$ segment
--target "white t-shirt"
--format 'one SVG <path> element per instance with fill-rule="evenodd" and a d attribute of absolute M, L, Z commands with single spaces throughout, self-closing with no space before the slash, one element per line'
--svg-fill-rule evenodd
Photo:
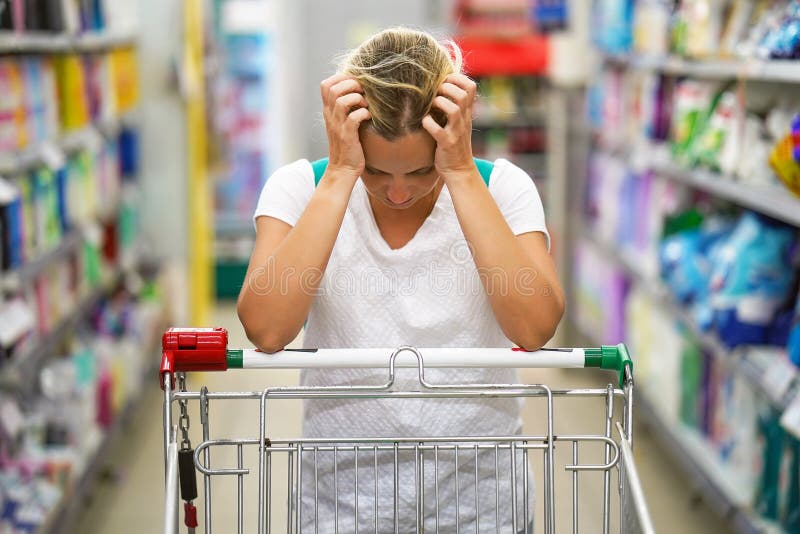
<path fill-rule="evenodd" d="M 362 181 L 355 185 L 324 276 L 310 309 L 303 343 L 309 348 L 390 347 L 409 345 L 420 347 L 512 347 L 495 319 L 487 295 L 460 226 L 449 191 L 444 185 L 433 209 L 413 238 L 400 249 L 391 249 L 380 234 Z M 508 436 L 520 433 L 519 400 L 506 398 L 477 400 L 379 399 L 305 401 L 304 435 L 310 438 L 472 436 Z M 549 243 L 542 204 L 534 183 L 526 172 L 505 159 L 497 159 L 489 183 L 489 191 L 515 235 L 537 231 L 546 234 Z M 314 173 L 308 160 L 300 160 L 278 169 L 264 186 L 254 216 L 270 216 L 295 226 L 315 190 Z M 511 529 L 511 498 L 510 469 L 501 470 L 500 480 L 495 475 L 494 453 L 479 459 L 479 507 L 481 531 L 518 533 L 524 526 L 521 488 L 517 493 L 519 501 L 518 525 Z M 317 458 L 319 508 L 314 512 L 313 490 L 303 492 L 303 531 L 313 530 L 315 516 L 319 517 L 319 532 L 334 531 L 333 460 L 320 453 Z M 306 386 L 380 384 L 387 382 L 388 370 L 314 369 L 303 372 L 301 381 Z M 518 372 L 505 369 L 470 369 L 466 370 L 426 370 L 426 380 L 432 383 L 469 384 L 518 384 Z M 343 532 L 354 531 L 354 461 L 349 457 L 349 464 L 340 459 L 337 468 L 339 529 Z M 475 461 L 459 460 L 459 487 L 459 526 L 466 532 L 475 532 Z M 415 524 L 414 456 L 401 459 L 398 501 L 402 510 L 400 532 L 413 531 Z M 454 483 L 455 471 L 452 459 L 439 465 L 439 521 L 444 531 L 455 531 Z M 372 454 L 359 467 L 359 531 L 374 531 L 374 475 L 371 465 Z M 379 470 L 379 532 L 393 532 L 393 456 L 387 455 Z M 416 370 L 401 369 L 396 373 L 396 388 L 418 389 Z M 425 496 L 432 495 L 435 489 L 433 459 L 425 457 Z M 502 273 L 487 273 L 498 291 L 508 291 L 514 280 L 504 280 Z M 425 527 L 435 529 L 436 512 L 432 500 L 425 505 Z M 313 460 L 304 457 L 304 483 L 304 487 L 313 487 Z M 495 529 L 495 484 L 499 485 L 501 527 Z M 521 453 L 517 459 L 520 489 L 523 471 Z M 533 511 L 533 491 L 529 492 L 529 511 Z M 506 451 L 504 466 L 510 465 L 510 457 Z"/>

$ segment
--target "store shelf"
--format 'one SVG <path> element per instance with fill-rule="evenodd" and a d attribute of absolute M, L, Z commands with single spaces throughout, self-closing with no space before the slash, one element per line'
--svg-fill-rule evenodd
<path fill-rule="evenodd" d="M 755 516 L 749 512 L 745 496 L 740 494 L 741 486 L 727 475 L 725 466 L 717 460 L 718 455 L 698 432 L 670 421 L 655 408 L 658 403 L 650 401 L 650 395 L 639 386 L 636 390 L 634 398 L 634 413 L 638 421 L 645 421 L 648 429 L 655 434 L 662 447 L 691 480 L 695 490 L 717 515 L 728 522 L 737 534 L 786 534 L 779 526 Z M 575 326 L 590 345 L 601 345 L 604 341 L 579 326 Z"/>
<path fill-rule="evenodd" d="M 0 54 L 29 53 L 58 53 L 81 52 L 93 52 L 136 45 L 136 34 L 126 33 L 121 34 L 109 33 L 88 33 L 77 35 L 70 35 L 42 32 L 24 32 L 0 31 Z"/>
<path fill-rule="evenodd" d="M 604 54 L 603 59 L 607 64 L 625 68 L 631 68 L 639 70 L 653 70 L 678 76 L 687 76 L 701 78 L 724 79 L 739 79 L 753 81 L 762 81 L 786 83 L 800 83 L 800 61 L 786 60 L 741 60 L 729 59 L 707 60 L 693 60 L 675 57 L 642 56 L 633 54 L 629 55 L 614 55 Z"/>
<path fill-rule="evenodd" d="M 756 186 L 737 181 L 734 177 L 702 169 L 686 169 L 661 157 L 662 149 L 639 147 L 635 154 L 638 162 L 643 162 L 644 166 L 661 176 L 709 193 L 738 205 L 772 217 L 794 226 L 800 226 L 800 197 L 795 196 L 788 190 L 777 185 L 765 185 Z M 632 159 L 634 155 L 632 151 L 619 148 L 603 149 L 610 156 L 627 160 L 629 164 L 633 164 Z"/>
<path fill-rule="evenodd" d="M 484 118 L 480 117 L 473 120 L 472 124 L 473 128 L 482 129 L 526 128 L 542 128 L 546 126 L 546 119 L 543 117 L 531 117 L 519 116 L 514 114 L 506 118 L 496 118 L 488 117 Z"/>
<path fill-rule="evenodd" d="M 700 169 L 686 170 L 674 164 L 663 164 L 655 163 L 651 168 L 660 175 L 708 192 L 742 206 L 770 216 L 795 226 L 800 226 L 800 199 L 787 190 L 776 186 L 751 186 L 737 182 L 731 177 Z"/>
<path fill-rule="evenodd" d="M 0 175 L 11 176 L 17 175 L 38 167 L 52 166 L 55 159 L 93 146 L 100 140 L 103 134 L 112 134 L 119 126 L 121 120 L 109 120 L 95 125 L 93 124 L 77 130 L 66 133 L 57 140 L 51 140 L 40 142 L 16 152 L 0 153 Z"/>
<path fill-rule="evenodd" d="M 745 378 L 763 397 L 770 401 L 774 408 L 782 412 L 786 409 L 797 386 L 796 379 L 792 381 L 787 391 L 778 397 L 770 385 L 763 380 L 767 375 L 766 364 L 763 359 L 754 357 L 752 353 L 757 348 L 751 347 L 740 347 L 734 350 L 728 349 L 714 333 L 701 331 L 687 309 L 677 303 L 669 291 L 661 282 L 643 274 L 636 261 L 625 251 L 595 236 L 590 232 L 584 232 L 581 238 L 593 244 L 606 259 L 614 263 L 632 280 L 648 293 L 654 301 L 661 304 L 661 308 L 665 310 L 684 326 L 700 344 L 705 349 L 714 357 L 730 363 L 735 371 Z"/>
<path fill-rule="evenodd" d="M 14 291 L 36 277 L 49 266 L 57 262 L 67 258 L 78 250 L 83 241 L 83 237 L 81 231 L 75 230 L 64 236 L 57 247 L 41 255 L 32 261 L 27 263 L 16 269 L 3 273 L 0 279 L 0 288 L 4 291 Z"/>
<path fill-rule="evenodd" d="M 746 503 L 738 502 L 734 496 L 739 488 L 726 477 L 724 465 L 716 460 L 717 454 L 699 433 L 669 421 L 655 408 L 656 403 L 651 402 L 647 393 L 640 388 L 636 397 L 635 411 L 638 415 L 638 419 L 648 421 L 647 426 L 657 437 L 664 449 L 691 479 L 702 498 L 719 516 L 728 521 L 734 532 L 742 534 L 781 534 L 785 531 L 779 526 L 754 516 L 747 508 Z"/>
<path fill-rule="evenodd" d="M 110 278 L 110 282 L 94 289 L 75 306 L 74 310 L 65 315 L 63 319 L 48 332 L 35 340 L 33 344 L 24 353 L 16 355 L 0 368 L 0 386 L 7 389 L 20 391 L 29 395 L 33 392 L 36 372 L 48 358 L 58 351 L 63 343 L 94 310 L 98 304 L 119 281 L 122 276 L 122 271 L 116 271 Z"/>

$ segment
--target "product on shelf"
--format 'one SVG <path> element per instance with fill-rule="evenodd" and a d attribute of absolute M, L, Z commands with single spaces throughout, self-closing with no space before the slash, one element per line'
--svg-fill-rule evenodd
<path fill-rule="evenodd" d="M 163 301 L 157 279 L 132 284 L 140 288 L 135 294 L 122 287 L 101 302 L 80 328 L 66 350 L 52 356 L 38 373 L 38 389 L 42 393 L 35 401 L 22 403 L 14 396 L 0 396 L 0 497 L 5 503 L 0 516 L 0 528 L 18 528 L 13 532 L 35 532 L 46 521 L 61 499 L 91 462 L 98 461 L 95 456 L 106 432 L 112 430 L 126 409 L 138 396 L 149 368 L 148 352 L 158 341 L 165 321 Z"/>
<path fill-rule="evenodd" d="M 574 265 L 577 307 L 575 319 L 583 331 L 592 333 L 600 338 L 604 344 L 612 344 L 620 342 L 624 339 L 624 304 L 628 285 L 626 277 L 615 266 L 604 259 L 594 246 L 587 242 L 580 242 L 574 252 Z"/>
<path fill-rule="evenodd" d="M 783 137 L 778 142 L 772 150 L 769 157 L 769 164 L 779 178 L 785 185 L 789 189 L 795 194 L 800 196 L 800 114 L 797 114 L 794 118 L 791 125 L 791 130 Z"/>
<path fill-rule="evenodd" d="M 76 54 L 58 55 L 55 61 L 58 85 L 59 101 L 70 104 L 60 106 L 60 120 L 64 130 L 72 130 L 85 126 L 90 121 L 90 109 L 85 70 L 80 57 Z"/>
<path fill-rule="evenodd" d="M 25 124 L 25 90 L 22 78 L 22 73 L 19 62 L 9 58 L 2 58 L 0 62 L 0 151 L 9 151 L 24 147 L 28 142 Z"/>
<path fill-rule="evenodd" d="M 711 327 L 712 313 L 709 303 L 710 284 L 715 258 L 719 257 L 718 249 L 723 239 L 730 234 L 733 225 L 725 218 L 711 217 L 706 219 L 700 227 L 683 231 L 666 237 L 661 244 L 660 262 L 662 279 L 678 301 L 686 305 L 692 305 L 697 324 L 704 330 Z"/>
<path fill-rule="evenodd" d="M 106 2 L 94 0 L 75 2 L 65 2 L 61 0 L 46 0 L 42 1 L 28 0 L 4 0 L 0 5 L 0 30 L 12 30 L 18 35 L 26 32 L 49 33 L 54 36 L 60 34 L 70 34 L 82 32 L 99 32 L 106 28 L 104 8 Z"/>
<path fill-rule="evenodd" d="M 643 0 L 635 2 L 628 0 L 601 0 L 595 7 L 595 41 L 600 48 L 609 54 L 624 54 L 632 49 L 643 55 L 663 56 L 668 52 L 678 56 L 696 59 L 726 58 L 731 57 L 792 60 L 800 59 L 800 7 L 795 0 L 733 0 L 729 1 L 707 0 Z"/>
<path fill-rule="evenodd" d="M 789 336 L 787 343 L 787 349 L 788 355 L 792 362 L 800 368 L 800 292 L 798 292 L 792 323 Z"/>
<path fill-rule="evenodd" d="M 730 346 L 765 343 L 768 339 L 768 331 L 778 309 L 784 302 L 794 280 L 794 274 L 790 260 L 790 251 L 795 239 L 795 230 L 750 213 L 744 213 L 729 237 L 721 244 L 710 282 L 711 288 L 710 302 L 714 312 L 714 325 L 722 341 Z"/>
<path fill-rule="evenodd" d="M 612 54 L 623 54 L 628 52 L 632 49 L 633 37 L 634 5 L 633 0 L 605 0 L 595 3 L 595 12 L 593 26 L 599 30 L 593 34 L 595 41 L 601 49 Z"/>

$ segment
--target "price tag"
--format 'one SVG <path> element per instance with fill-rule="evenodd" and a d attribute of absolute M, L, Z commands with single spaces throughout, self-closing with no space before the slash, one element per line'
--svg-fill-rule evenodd
<path fill-rule="evenodd" d="M 66 157 L 63 151 L 53 142 L 44 142 L 40 148 L 40 155 L 46 166 L 53 170 L 57 170 L 63 167 L 66 163 Z"/>
<path fill-rule="evenodd" d="M 795 437 L 800 439 L 800 394 L 797 394 L 790 403 L 789 405 L 782 415 L 780 421 L 781 426 Z"/>
<path fill-rule="evenodd" d="M 85 145 L 88 150 L 93 153 L 99 153 L 103 146 L 105 141 L 101 134 L 98 130 L 94 128 L 90 128 L 86 133 L 85 141 Z"/>
<path fill-rule="evenodd" d="M 35 318 L 29 306 L 22 299 L 15 299 L 4 304 L 0 311 L 0 344 L 4 347 L 10 347 L 25 334 L 33 329 L 35 325 Z"/>
<path fill-rule="evenodd" d="M 14 401 L 10 399 L 3 399 L 0 403 L 0 424 L 5 432 L 5 434 L 15 440 L 24 426 L 25 419 L 19 408 L 18 404 Z"/>
<path fill-rule="evenodd" d="M 789 361 L 784 352 L 770 356 L 764 373 L 761 379 L 761 383 L 764 389 L 774 401 L 778 401 L 782 400 L 788 391 L 797 373 L 795 366 Z"/>

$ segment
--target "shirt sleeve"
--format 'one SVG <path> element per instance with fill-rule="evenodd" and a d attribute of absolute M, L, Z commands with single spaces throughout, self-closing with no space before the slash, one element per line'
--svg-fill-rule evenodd
<path fill-rule="evenodd" d="M 254 222 L 258 217 L 267 216 L 281 220 L 294 227 L 306 207 L 314 191 L 314 181 L 313 170 L 308 160 L 301 159 L 278 169 L 269 177 L 263 187 L 253 216 Z"/>
<path fill-rule="evenodd" d="M 489 184 L 489 190 L 514 234 L 519 235 L 530 232 L 542 232 L 546 238 L 548 251 L 550 247 L 550 236 L 546 226 L 543 205 L 537 189 L 532 179 L 528 173 L 508 160 L 500 158 L 496 160 Z"/>

